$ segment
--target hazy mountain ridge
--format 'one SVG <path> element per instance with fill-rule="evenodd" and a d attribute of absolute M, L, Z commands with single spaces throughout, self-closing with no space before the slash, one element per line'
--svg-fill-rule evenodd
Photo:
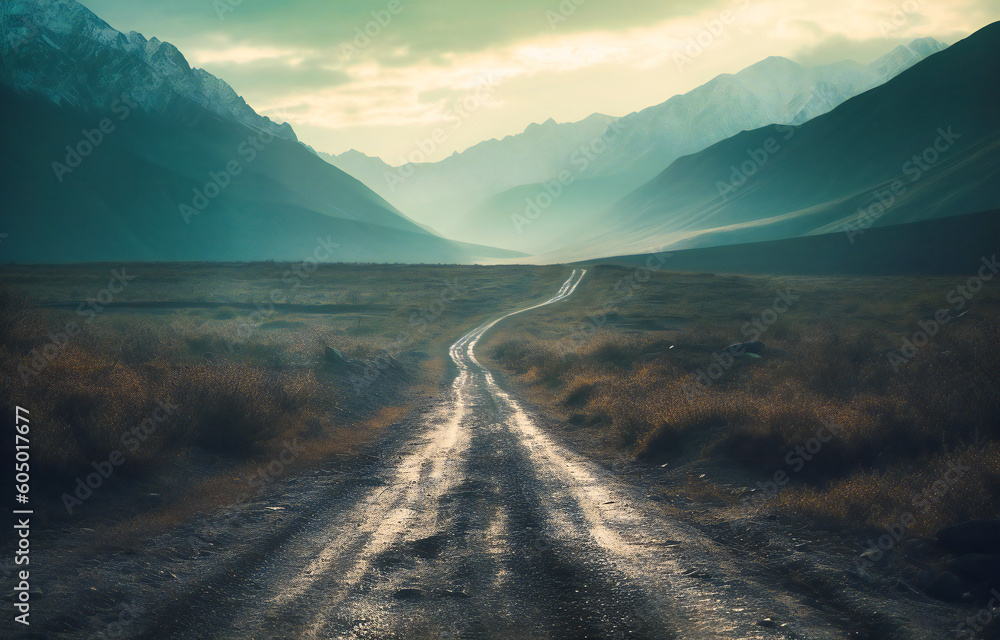
<path fill-rule="evenodd" d="M 663 170 L 670 162 L 746 130 L 755 129 L 768 124 L 799 124 L 827 112 L 848 99 L 881 84 L 930 55 L 947 47 L 930 37 L 897 48 L 868 65 L 862 65 L 851 60 L 809 68 L 783 57 L 771 56 L 735 74 L 724 74 L 687 93 L 675 96 L 663 103 L 623 117 L 617 124 L 629 132 L 591 167 L 592 176 L 634 169 L 637 178 L 651 171 L 647 179 Z M 640 167 L 635 164 L 636 159 L 643 159 Z"/>
<path fill-rule="evenodd" d="M 380 158 L 371 157 L 354 150 L 334 156 L 320 152 L 321 157 L 362 181 L 388 201 L 418 221 L 440 230 L 449 228 L 462 213 L 489 196 L 523 184 L 529 184 L 556 174 L 565 168 L 571 155 L 580 147 L 600 136 L 615 118 L 601 114 L 595 114 L 579 122 L 560 124 L 551 119 L 543 123 L 530 124 L 521 134 L 488 140 L 434 163 L 408 163 L 393 167 Z"/>
<path fill-rule="evenodd" d="M 869 227 L 915 222 L 1000 208 L 1000 123 L 994 115 L 1000 89 L 980 78 L 1000 76 L 1000 23 L 995 23 L 907 70 L 886 83 L 849 100 L 829 112 L 799 126 L 770 126 L 741 133 L 695 154 L 682 157 L 654 179 L 629 195 L 601 216 L 606 223 L 576 248 L 553 256 L 631 253 L 666 247 L 674 249 L 717 246 L 846 231 L 843 242 L 864 242 L 863 235 Z"/>
<path fill-rule="evenodd" d="M 657 175 L 673 161 L 744 131 L 775 123 L 798 124 L 830 110 L 848 99 L 877 85 L 946 45 L 929 38 L 898 47 L 869 65 L 848 61 L 808 69 L 786 58 L 770 57 L 734 74 L 723 74 L 687 93 L 677 95 L 662 103 L 607 122 L 605 128 L 576 126 L 601 122 L 594 115 L 580 123 L 557 124 L 553 121 L 529 126 L 523 134 L 485 142 L 437 163 L 395 168 L 381 160 L 353 151 L 327 159 L 372 187 L 375 191 L 420 222 L 428 224 L 448 236 L 472 242 L 487 242 L 527 252 L 547 251 L 554 245 L 568 246 L 578 238 L 577 233 L 612 204 Z M 560 194 L 544 212 L 526 225 L 515 222 L 532 208 L 528 201 L 547 191 L 542 183 L 555 178 L 562 171 L 570 171 L 572 184 L 561 185 Z M 391 177 L 402 173 L 408 177 L 398 182 Z M 593 144 L 597 152 L 581 151 Z M 544 164 L 534 157 L 544 153 Z M 559 137 L 555 130 L 567 130 Z"/>
<path fill-rule="evenodd" d="M 664 103 L 624 117 L 615 123 L 616 134 L 611 144 L 571 180 L 543 212 L 529 202 L 545 192 L 544 184 L 526 186 L 494 196 L 466 214 L 460 225 L 445 231 L 468 242 L 487 237 L 496 244 L 534 253 L 550 251 L 554 246 L 570 248 L 594 228 L 613 233 L 613 220 L 605 220 L 602 214 L 619 200 L 654 177 L 675 160 L 733 136 L 772 123 L 798 124 L 830 110 L 846 100 L 884 82 L 883 73 L 892 73 L 945 46 L 932 39 L 914 42 L 914 49 L 901 46 L 867 66 L 849 61 L 808 69 L 786 58 L 770 57 L 736 74 L 724 74 L 687 93 L 675 96 Z"/>
<path fill-rule="evenodd" d="M 735 74 L 724 74 L 689 92 L 674 97 L 664 103 L 624 117 L 618 123 L 627 133 L 590 168 L 590 175 L 633 171 L 635 179 L 644 182 L 657 174 L 678 158 L 698 151 L 741 132 L 770 124 L 799 124 L 827 112 L 850 98 L 885 82 L 898 73 L 946 46 L 931 38 L 913 49 L 901 46 L 869 65 L 848 61 L 808 68 L 783 57 L 770 57 Z"/>
<path fill-rule="evenodd" d="M 597 113 L 577 123 L 536 122 L 520 134 L 488 140 L 436 163 L 410 163 L 396 167 L 353 150 L 336 157 L 318 153 L 298 141 L 290 126 L 261 117 L 225 82 L 189 65 L 176 46 L 133 32 L 123 35 L 74 0 L 17 0 L 3 4 L 0 81 L 6 113 L 20 113 L 22 127 L 10 136 L 4 183 L 19 216 L 9 227 L 28 235 L 73 228 L 63 217 L 76 205 L 99 219 L 125 221 L 120 236 L 93 239 L 109 245 L 99 259 L 116 259 L 116 246 L 135 259 L 292 259 L 313 228 L 352 240 L 342 260 L 462 261 L 512 256 L 516 253 L 444 240 L 435 231 L 473 245 L 487 244 L 540 255 L 548 261 L 574 260 L 661 247 L 702 247 L 828 233 L 852 222 L 878 191 L 902 175 L 899 152 L 933 144 L 931 121 L 958 123 L 958 133 L 937 168 L 893 201 L 892 210 L 869 224 L 897 224 L 1000 207 L 991 183 L 1000 176 L 1000 140 L 988 117 L 968 115 L 998 97 L 985 89 L 969 93 L 983 60 L 965 53 L 967 68 L 939 69 L 913 86 L 897 84 L 947 47 L 931 38 L 915 40 L 864 66 L 850 61 L 808 68 L 782 57 L 769 57 L 735 74 L 724 74 L 687 93 L 619 119 Z M 186 202 L 253 132 L 277 136 L 265 155 L 275 157 L 247 168 L 253 179 L 234 180 L 212 207 L 218 219 L 202 226 L 216 235 L 234 237 L 232 251 L 220 256 L 209 242 L 195 242 L 182 251 L 159 238 L 182 244 L 191 236 L 176 234 L 177 206 Z M 135 114 L 79 169 L 52 174 L 55 164 L 68 165 L 72 145 L 124 99 Z M 731 194 L 719 187 L 733 181 L 752 150 L 763 148 L 774 137 L 782 151 L 770 154 Z M 905 87 L 908 103 L 881 90 L 892 84 Z M 19 260 L 36 260 L 36 251 L 18 247 Z M 871 113 L 843 107 L 859 99 Z M 114 189 L 130 171 L 132 184 Z M 329 165 L 347 166 L 355 179 Z M 996 52 L 983 47 L 989 65 Z M 932 106 L 928 86 L 940 100 Z"/>

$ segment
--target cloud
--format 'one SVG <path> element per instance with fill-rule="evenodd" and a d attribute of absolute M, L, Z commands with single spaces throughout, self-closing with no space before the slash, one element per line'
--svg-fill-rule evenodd
<path fill-rule="evenodd" d="M 245 0 L 220 18 L 205 0 L 92 0 L 88 5 L 117 28 L 139 30 L 175 43 L 194 63 L 227 80 L 253 107 L 268 115 L 285 114 L 304 138 L 319 149 L 338 153 L 352 146 L 370 153 L 392 156 L 448 118 L 450 108 L 486 80 L 495 86 L 493 99 L 440 147 L 442 156 L 485 139 L 522 131 L 531 121 L 581 119 L 594 112 L 618 115 L 660 103 L 677 93 L 683 93 L 721 73 L 737 71 L 770 55 L 782 55 L 808 65 L 851 59 L 865 63 L 916 37 L 931 36 L 952 43 L 1000 16 L 1000 0 L 843 0 L 839 3 L 817 3 L 800 0 L 732 0 L 688 1 L 635 0 L 626 6 L 606 0 L 514 0 L 485 3 L 451 0 L 377 0 L 363 3 L 295 0 L 278 4 Z"/>
<path fill-rule="evenodd" d="M 271 47 L 235 46 L 223 49 L 199 49 L 189 52 L 186 56 L 192 64 L 200 65 L 222 63 L 246 64 L 266 60 L 286 60 L 290 66 L 295 66 L 303 61 L 304 57 L 294 49 L 278 49 Z"/>
<path fill-rule="evenodd" d="M 469 2 L 465 0 L 373 0 L 366 2 L 330 2 L 326 0 L 290 0 L 280 3 L 242 1 L 220 17 L 208 0 L 145 0 L 141 4 L 128 0 L 88 0 L 86 5 L 119 29 L 145 31 L 177 44 L 201 41 L 223 31 L 234 41 L 264 44 L 282 49 L 303 47 L 334 52 L 341 44 L 354 42 L 359 32 L 377 33 L 377 45 L 365 52 L 376 57 L 403 50 L 410 61 L 429 60 L 447 53 L 460 54 L 482 51 L 545 35 L 626 29 L 725 5 L 729 0 L 687 0 L 665 3 L 660 0 L 632 0 L 627 7 L 605 0 L 508 0 L 504 2 Z M 569 14 L 553 29 L 547 12 Z"/>

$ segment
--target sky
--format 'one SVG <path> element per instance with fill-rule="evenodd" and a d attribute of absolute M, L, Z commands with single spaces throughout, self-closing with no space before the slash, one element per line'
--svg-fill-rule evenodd
<path fill-rule="evenodd" d="M 468 0 L 141 0 L 86 0 L 82 3 L 121 32 L 134 30 L 175 44 L 192 64 L 228 81 L 260 114 L 292 124 L 300 139 L 321 151 L 338 154 L 353 148 L 398 166 L 419 151 L 435 161 L 484 140 L 521 133 L 531 122 L 580 120 L 595 112 L 619 116 L 660 103 L 724 73 L 733 73 L 771 55 L 785 56 L 807 66 L 851 59 L 864 64 L 915 38 L 929 36 L 950 44 L 1000 18 L 1000 0 L 842 0 L 835 2 L 788 0 L 514 0 L 475 2 Z"/>

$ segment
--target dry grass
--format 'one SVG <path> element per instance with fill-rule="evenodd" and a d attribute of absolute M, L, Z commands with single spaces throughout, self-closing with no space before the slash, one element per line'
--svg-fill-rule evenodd
<path fill-rule="evenodd" d="M 24 300 L 5 292 L 4 312 L 0 312 L 0 355 L 4 404 L 15 402 L 32 410 L 32 488 L 55 504 L 62 493 L 74 491 L 74 479 L 93 472 L 93 463 L 107 461 L 115 450 L 124 453 L 125 461 L 98 494 L 104 498 L 113 497 L 116 489 L 180 473 L 170 484 L 183 488 L 168 491 L 170 498 L 154 506 L 109 517 L 104 508 L 100 523 L 87 525 L 97 530 L 97 539 L 116 547 L 132 548 L 148 537 L 205 512 L 234 504 L 234 496 L 254 494 L 254 476 L 293 439 L 302 449 L 294 458 L 295 473 L 337 455 L 352 455 L 410 412 L 415 405 L 354 410 L 349 418 L 339 415 L 346 391 L 320 367 L 283 364 L 290 346 L 278 340 L 241 342 L 229 353 L 222 348 L 226 339 L 208 327 L 130 316 L 113 318 L 74 337 L 43 369 L 23 382 L 17 368 L 31 365 L 32 353 L 51 339 L 41 327 L 62 326 L 65 314 L 48 314 L 27 308 Z M 184 471 L 192 448 L 223 461 L 212 468 Z M 134 430 L 145 423 L 147 430 L 140 435 Z"/>
<path fill-rule="evenodd" d="M 123 451 L 128 462 L 120 468 L 124 474 L 142 474 L 174 450 L 195 445 L 213 453 L 242 456 L 264 455 L 282 438 L 297 432 L 318 418 L 324 387 L 313 371 L 293 368 L 268 368 L 234 359 L 221 359 L 205 364 L 176 364 L 187 360 L 183 337 L 141 323 L 119 323 L 102 331 L 74 336 L 61 351 L 36 373 L 17 374 L 32 366 L 33 353 L 49 339 L 40 327 L 52 325 L 38 313 L 24 310 L 23 304 L 17 312 L 25 317 L 1 338 L 4 398 L 30 408 L 32 421 L 40 426 L 34 433 L 34 463 L 39 478 L 70 478 L 89 470 L 90 463 L 107 459 L 113 450 Z M 4 319 L 10 315 L 12 307 L 5 305 Z"/>
<path fill-rule="evenodd" d="M 348 459 L 410 413 L 443 381 L 447 344 L 496 310 L 497 299 L 543 300 L 561 281 L 564 269 L 502 268 L 368 267 L 326 264 L 303 278 L 285 278 L 294 265 L 263 263 L 219 265 L 132 265 L 125 268 L 137 278 L 113 299 L 115 304 L 146 306 L 107 309 L 95 317 L 78 313 L 76 302 L 94 297 L 107 283 L 112 264 L 63 267 L 2 267 L 5 286 L 0 287 L 0 410 L 13 415 L 15 403 L 30 409 L 32 424 L 32 488 L 38 499 L 52 502 L 51 514 L 63 513 L 59 496 L 74 489 L 76 479 L 94 472 L 93 464 L 107 461 L 114 450 L 124 452 L 125 461 L 95 495 L 101 509 L 89 505 L 74 512 L 108 540 L 136 541 L 201 513 L 228 505 L 245 490 L 261 466 L 268 464 L 291 438 L 299 444 L 295 473 L 328 461 Z M 37 358 L 70 321 L 81 328 L 49 360 Z M 337 349 L 357 364 L 347 371 L 329 367 L 323 355 L 326 345 Z M 363 365 L 388 354 L 403 361 L 386 370 Z M 267 300 L 279 290 L 295 308 L 271 309 Z M 147 491 L 162 492 L 162 502 L 155 506 L 143 497 Z M 167 420 L 154 421 L 160 406 L 173 407 Z M 144 423 L 153 430 L 138 441 L 133 431 Z M 356 371 L 376 373 L 357 388 Z M 11 441 L 3 441 L 3 458 L 12 461 Z M 118 497 L 142 503 L 127 508 Z M 60 308 L 39 308 L 44 303 L 64 303 Z"/>
<path fill-rule="evenodd" d="M 576 305 L 550 309 L 504 327 L 485 350 L 493 360 L 533 389 L 535 398 L 565 417 L 569 427 L 588 433 L 609 452 L 629 452 L 638 459 L 700 460 L 718 470 L 719 478 L 736 469 L 743 481 L 767 480 L 780 470 L 792 480 L 765 509 L 801 512 L 826 522 L 881 526 L 897 522 L 904 512 L 918 513 L 917 528 L 925 532 L 962 518 L 995 517 L 1000 511 L 1000 316 L 995 285 L 976 297 L 972 313 L 948 325 L 908 363 L 895 368 L 887 355 L 939 308 L 952 284 L 945 280 L 849 279 L 830 287 L 827 282 L 795 279 L 802 298 L 761 336 L 767 347 L 763 359 L 736 358 L 717 380 L 699 387 L 699 379 L 731 343 L 747 339 L 744 324 L 770 306 L 776 289 L 787 287 L 788 280 L 659 274 L 627 300 L 618 301 L 610 292 L 621 272 L 597 273 Z M 913 496 L 939 480 L 950 456 L 971 468 L 950 488 L 946 498 L 928 506 L 915 505 Z M 585 335 L 573 331 L 587 315 L 600 318 Z M 826 442 L 814 440 L 825 424 L 833 424 L 837 434 Z M 795 448 L 818 445 L 819 451 L 802 455 Z M 663 330 L 649 330 L 656 318 Z"/>
<path fill-rule="evenodd" d="M 972 469 L 916 522 L 926 530 L 953 519 L 998 513 L 997 445 L 1000 428 L 999 288 L 992 282 L 971 302 L 969 315 L 945 329 L 896 372 L 885 356 L 941 306 L 954 278 L 776 278 L 656 273 L 648 283 L 621 289 L 627 270 L 596 268 L 570 300 L 511 319 L 489 334 L 479 350 L 531 387 L 534 397 L 564 416 L 567 424 L 613 453 L 628 452 L 638 458 L 699 460 L 749 486 L 788 471 L 793 481 L 765 509 L 791 510 L 833 523 L 889 524 L 914 507 L 912 495 L 937 481 L 948 456 L 959 457 Z M 66 482 L 121 444 L 122 435 L 147 418 L 161 400 L 182 408 L 127 459 L 122 476 L 142 477 L 194 446 L 233 461 L 224 474 L 203 479 L 190 488 L 190 509 L 202 510 L 237 492 L 247 473 L 272 455 L 285 437 L 301 436 L 312 460 L 350 452 L 405 416 L 412 404 L 380 400 L 367 411 L 348 410 L 358 395 L 323 366 L 323 345 L 333 346 L 352 359 L 370 359 L 389 351 L 420 371 L 400 383 L 412 399 L 433 392 L 443 378 L 446 345 L 496 310 L 497 300 L 545 300 L 568 273 L 563 268 L 500 268 L 324 267 L 288 295 L 290 304 L 356 305 L 327 315 L 289 310 L 271 314 L 240 336 L 249 321 L 245 304 L 281 287 L 286 265 L 149 265 L 136 268 L 137 279 L 122 296 L 122 301 L 185 300 L 214 302 L 230 308 L 186 308 L 141 312 L 108 311 L 88 326 L 37 376 L 24 385 L 16 371 L 50 340 L 48 333 L 79 317 L 72 311 L 36 310 L 10 291 L 0 291 L 0 401 L 10 416 L 13 402 L 32 408 L 38 477 L 63 492 Z M 740 359 L 702 394 L 689 391 L 726 345 L 746 338 L 743 325 L 770 307 L 778 290 L 791 289 L 802 297 L 761 336 L 768 348 L 762 360 Z M 8 269 L 9 280 L 44 301 L 83 299 L 106 283 L 106 267 Z M 839 425 L 838 434 L 797 472 L 790 469 L 785 456 L 814 437 L 824 420 Z M 138 532 L 189 517 L 188 507 L 162 508 L 121 526 Z M 447 306 L 439 305 L 445 281 L 463 285 Z M 689 489 L 699 496 L 725 495 L 699 479 Z"/>
<path fill-rule="evenodd" d="M 129 515 L 113 522 L 96 526 L 96 539 L 108 541 L 114 548 L 133 549 L 150 536 L 183 524 L 195 516 L 222 507 L 237 507 L 245 499 L 251 498 L 260 492 L 260 476 L 268 477 L 268 459 L 260 457 L 237 464 L 223 473 L 211 475 L 199 481 L 172 500 L 148 511 Z M 301 451 L 296 452 L 292 467 L 286 471 L 292 473 L 334 460 L 354 458 L 360 449 L 392 425 L 397 424 L 413 411 L 415 403 L 404 406 L 382 407 L 372 415 L 354 423 L 346 424 L 325 433 L 324 437 L 295 442 Z"/>

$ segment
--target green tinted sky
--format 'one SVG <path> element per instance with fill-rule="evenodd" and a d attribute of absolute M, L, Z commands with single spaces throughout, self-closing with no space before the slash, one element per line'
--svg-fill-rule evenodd
<path fill-rule="evenodd" d="M 437 159 L 486 139 L 520 132 L 534 120 L 576 121 L 596 111 L 618 116 L 661 102 L 725 72 L 734 72 L 770 55 L 782 55 L 808 65 L 851 58 L 864 63 L 915 37 L 930 36 L 952 43 L 1000 17 L 1000 0 L 848 0 L 835 3 L 750 0 L 701 1 L 521 0 L 478 2 L 467 0 L 391 0 L 347 2 L 312 0 L 84 0 L 84 4 L 120 31 L 134 30 L 175 43 L 193 64 L 225 79 L 261 113 L 291 122 L 302 139 L 320 150 L 339 153 L 352 147 L 395 163 L 438 127 L 447 124 L 447 137 L 434 147 Z M 375 37 L 355 40 L 359 31 L 366 30 Z M 470 98 L 478 89 L 484 102 Z"/>

